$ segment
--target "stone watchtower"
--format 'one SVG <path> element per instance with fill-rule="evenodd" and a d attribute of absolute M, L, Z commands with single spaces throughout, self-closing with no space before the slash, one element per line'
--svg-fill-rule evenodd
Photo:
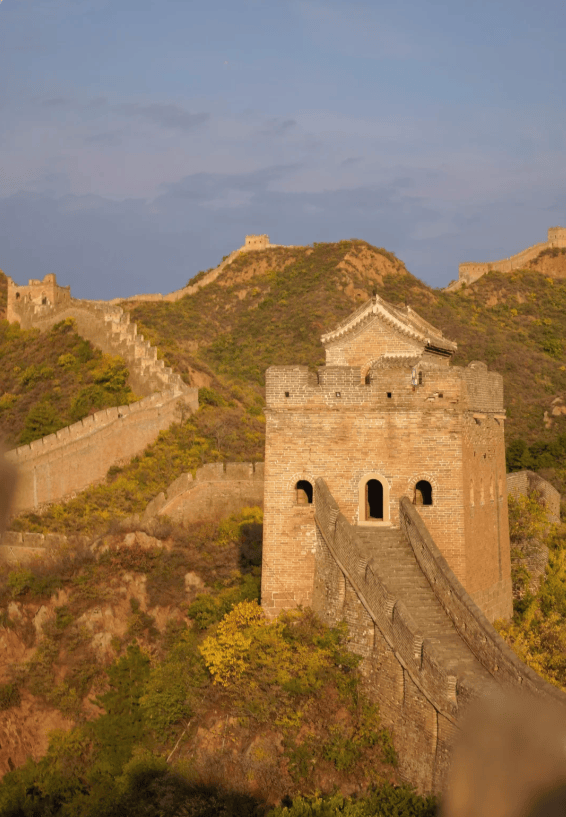
<path fill-rule="evenodd" d="M 30 279 L 27 286 L 19 286 L 7 275 L 7 306 L 6 317 L 9 322 L 19 322 L 23 328 L 30 328 L 33 324 L 33 320 L 46 314 L 52 307 L 71 303 L 70 287 L 61 287 L 57 283 L 55 274 L 51 273 L 45 275 L 42 281 L 37 279 Z"/>
<path fill-rule="evenodd" d="M 428 530 L 457 578 L 490 621 L 511 615 L 512 608 L 504 436 L 503 384 L 501 375 L 488 371 L 485 363 L 473 362 L 465 368 L 449 365 L 456 346 L 408 307 L 395 307 L 376 295 L 321 340 L 326 350 L 326 365 L 315 372 L 304 366 L 271 367 L 267 372 L 264 544 L 262 590 L 262 603 L 269 616 L 291 606 L 311 604 L 315 570 L 316 527 L 313 494 L 315 480 L 322 476 L 347 521 L 362 531 L 399 528 L 399 502 L 404 496 L 414 503 Z"/>
<path fill-rule="evenodd" d="M 269 236 L 266 233 L 261 235 L 246 235 L 245 240 L 244 249 L 265 249 L 270 246 Z"/>

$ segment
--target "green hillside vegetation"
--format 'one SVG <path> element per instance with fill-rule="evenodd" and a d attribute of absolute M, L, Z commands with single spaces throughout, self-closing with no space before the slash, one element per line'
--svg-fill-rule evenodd
<path fill-rule="evenodd" d="M 398 782 L 390 733 L 381 726 L 378 708 L 363 695 L 357 658 L 346 649 L 344 628 L 327 629 L 308 611 L 293 611 L 268 624 L 258 604 L 261 525 L 260 509 L 248 509 L 216 526 L 194 526 L 190 529 L 170 528 L 167 540 L 171 548 L 116 547 L 109 537 L 106 551 L 96 556 L 88 549 L 74 558 L 26 568 L 2 568 L 0 587 L 0 612 L 3 624 L 34 645 L 35 632 L 7 614 L 9 601 L 45 603 L 60 589 L 67 594 L 30 661 L 13 669 L 11 679 L 0 688 L 0 706 L 5 710 L 17 705 L 25 691 L 75 719 L 77 725 L 68 733 L 54 732 L 47 755 L 7 774 L 0 784 L 0 813 L 5 817 L 49 814 L 88 817 L 143 815 L 292 815 L 341 813 L 346 804 L 360 817 L 375 813 L 433 817 L 434 798 L 420 798 Z M 123 573 L 145 577 L 149 606 L 166 605 L 171 614 L 161 635 L 152 616 L 132 597 L 125 636 L 113 640 L 114 661 L 105 666 L 90 653 L 90 634 L 79 618 L 117 590 Z M 222 724 L 227 739 L 210 760 L 203 737 L 212 721 Z M 355 800 L 313 796 L 332 783 L 370 793 Z M 194 569 L 206 580 L 206 590 L 187 604 L 183 575 Z M 82 702 L 87 694 L 103 711 L 93 720 L 82 717 Z M 268 811 L 285 796 L 288 810 Z M 67 668 L 63 676 L 58 670 L 62 660 Z M 383 811 L 369 811 L 378 802 Z"/>
<path fill-rule="evenodd" d="M 127 404 L 137 399 L 127 384 L 128 371 L 122 359 L 103 354 L 75 332 L 72 320 L 63 321 L 43 335 L 37 330 L 22 330 L 17 323 L 10 324 L 4 320 L 0 322 L 0 435 L 8 449 L 27 443 L 52 433 L 102 408 Z"/>
<path fill-rule="evenodd" d="M 132 315 L 143 333 L 157 346 L 168 363 L 190 380 L 189 369 L 206 373 L 220 390 L 238 385 L 249 400 L 263 397 L 265 370 L 270 365 L 303 364 L 315 367 L 324 361 L 321 337 L 375 291 L 390 302 L 409 305 L 460 346 L 453 364 L 466 365 L 473 360 L 481 360 L 503 375 L 507 413 L 506 441 L 544 451 L 566 432 L 566 414 L 552 414 L 555 403 L 566 405 L 566 280 L 541 274 L 531 269 L 508 274 L 490 272 L 472 285 L 450 293 L 430 288 L 413 276 L 393 254 L 358 240 L 291 249 L 278 248 L 257 253 L 242 253 L 215 282 L 175 303 L 142 303 L 132 308 Z M 553 473 L 546 473 L 560 489 L 564 481 L 562 462 L 553 462 Z M 564 255 L 551 259 L 563 265 Z M 545 411 L 550 420 L 546 428 Z"/>
<path fill-rule="evenodd" d="M 140 330 L 157 348 L 166 361 L 189 382 L 195 374 L 211 386 L 200 391 L 206 406 L 206 429 L 190 423 L 187 429 L 190 439 L 197 432 L 209 442 L 192 444 L 181 432 L 179 446 L 171 439 L 166 445 L 171 462 L 190 470 L 203 462 L 224 459 L 262 459 L 262 428 L 256 424 L 250 432 L 253 417 L 262 418 L 265 370 L 270 365 L 288 364 L 321 365 L 324 359 L 320 335 L 334 326 L 375 291 L 392 303 L 407 303 L 460 345 L 454 363 L 462 366 L 478 358 L 503 375 L 507 410 L 506 438 L 509 450 L 508 469 L 529 467 L 539 471 L 560 490 L 566 492 L 566 414 L 552 414 L 556 402 L 566 401 L 566 367 L 562 353 L 566 339 L 566 281 L 528 270 L 507 275 L 492 272 L 454 294 L 432 289 L 410 274 L 393 254 L 357 240 L 292 249 L 276 248 L 258 253 L 241 254 L 214 283 L 174 303 L 144 303 L 129 307 Z M 75 501 L 73 529 L 93 530 L 94 521 L 134 513 L 178 475 L 178 468 L 161 467 L 162 478 L 148 477 L 147 458 L 121 473 L 119 485 L 112 473 L 107 485 L 87 492 Z M 62 530 L 69 521 L 69 512 L 54 508 L 44 519 L 18 520 L 17 529 Z M 234 417 L 246 417 L 246 427 L 235 449 L 221 438 L 228 406 Z M 543 420 L 545 410 L 553 423 L 547 429 Z M 562 256 L 551 260 L 562 264 Z"/>
<path fill-rule="evenodd" d="M 531 576 L 524 564 L 514 564 L 512 575 L 515 600 L 513 618 L 508 622 L 497 622 L 496 627 L 520 658 L 546 680 L 566 691 L 566 524 L 549 527 L 545 505 L 539 494 L 532 492 L 529 496 L 516 499 L 509 497 L 509 513 L 512 556 L 523 557 L 525 543 L 545 545 L 549 548 L 548 564 L 537 594 L 532 593 L 529 588 Z"/>
<path fill-rule="evenodd" d="M 207 462 L 228 461 L 264 461 L 264 417 L 256 413 L 253 406 L 248 410 L 224 399 L 211 389 L 200 389 L 201 407 L 198 412 L 161 432 L 156 441 L 124 467 L 111 467 L 104 483 L 84 490 L 74 499 L 62 504 L 53 504 L 40 515 L 33 513 L 22 514 L 12 522 L 11 529 L 25 531 L 93 534 L 132 514 L 142 512 L 150 500 L 163 491 L 181 474 L 191 472 L 194 476 L 197 468 Z"/>

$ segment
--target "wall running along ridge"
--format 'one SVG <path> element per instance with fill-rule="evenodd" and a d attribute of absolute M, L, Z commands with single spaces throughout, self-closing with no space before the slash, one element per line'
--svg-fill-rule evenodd
<path fill-rule="evenodd" d="M 252 463 L 242 462 L 224 463 L 220 462 L 205 465 L 197 469 L 194 479 L 191 473 L 183 473 L 169 487 L 151 500 L 142 515 L 135 515 L 124 520 L 123 525 L 142 525 L 159 516 L 166 516 L 173 521 L 184 526 L 200 522 L 217 522 L 226 517 L 239 512 L 245 507 L 263 507 L 263 462 Z M 26 563 L 64 546 L 89 545 L 91 537 L 7 531 L 0 538 L 0 562 Z"/>
<path fill-rule="evenodd" d="M 453 630 L 453 655 L 422 634 L 424 629 L 409 613 L 407 596 L 391 594 L 375 560 L 370 563 L 359 532 L 341 513 L 324 480 L 320 477 L 315 484 L 316 551 L 313 608 L 329 626 L 345 619 L 349 626 L 350 649 L 364 658 L 361 665 L 368 693 L 378 702 L 384 723 L 392 728 L 402 776 L 425 792 L 442 792 L 449 765 L 450 753 L 461 711 L 473 700 L 502 685 L 517 687 L 566 705 L 566 695 L 540 678 L 517 658 L 495 631 L 456 578 L 433 541 L 416 509 L 406 497 L 401 499 L 399 512 L 401 531 L 431 589 L 444 611 L 447 626 Z"/>
<path fill-rule="evenodd" d="M 33 328 L 46 331 L 61 321 L 72 318 L 78 333 L 104 352 L 123 357 L 130 371 L 129 382 L 134 392 L 145 395 L 143 399 L 129 405 L 102 410 L 49 436 L 8 452 L 7 459 L 18 466 L 18 480 L 12 513 L 16 514 L 69 498 L 95 482 L 103 480 L 111 466 L 123 463 L 141 452 L 174 422 L 179 422 L 185 414 L 198 410 L 198 389 L 186 385 L 179 375 L 157 358 L 157 350 L 137 332 L 136 326 L 122 308 L 98 302 L 89 302 L 71 298 L 68 287 L 57 287 L 55 275 L 47 275 L 43 282 L 30 281 L 28 287 L 19 287 L 8 278 L 8 319 L 18 321 L 24 329 Z"/>
<path fill-rule="evenodd" d="M 159 293 L 155 294 L 134 295 L 123 299 L 114 299 L 108 304 L 117 304 L 124 301 L 174 302 L 184 297 L 195 293 L 208 284 L 216 280 L 220 274 L 236 258 L 242 253 L 280 247 L 295 248 L 296 245 L 283 245 L 270 243 L 268 235 L 250 235 L 245 237 L 245 244 L 231 253 L 215 268 L 204 274 L 197 282 L 165 295 Z"/>
<path fill-rule="evenodd" d="M 537 243 L 510 257 L 491 262 L 464 262 L 459 265 L 459 278 L 446 287 L 447 292 L 459 289 L 464 283 L 468 284 L 474 282 L 483 275 L 491 271 L 496 271 L 507 273 L 521 268 L 527 263 L 535 258 L 546 249 L 566 247 L 566 228 L 558 227 L 550 227 L 548 231 L 548 241 Z"/>

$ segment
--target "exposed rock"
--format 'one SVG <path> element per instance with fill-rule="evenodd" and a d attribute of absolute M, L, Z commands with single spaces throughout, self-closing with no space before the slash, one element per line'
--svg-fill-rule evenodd
<path fill-rule="evenodd" d="M 37 637 L 39 638 L 43 633 L 43 628 L 46 622 L 54 618 L 54 613 L 52 608 L 42 605 L 39 609 L 35 615 L 33 619 L 33 624 L 36 630 Z"/>
<path fill-rule="evenodd" d="M 52 708 L 43 706 L 39 709 L 37 699 L 22 689 L 20 706 L 0 712 L 0 776 L 4 774 L 10 770 L 10 760 L 14 767 L 22 766 L 29 756 L 38 761 L 47 752 L 50 732 L 56 729 L 69 730 L 73 725 L 72 721 L 64 717 L 59 711 Z"/>
<path fill-rule="evenodd" d="M 204 581 L 194 572 L 186 572 L 184 579 L 186 592 L 191 593 L 195 591 L 200 591 L 204 589 L 205 585 Z"/>

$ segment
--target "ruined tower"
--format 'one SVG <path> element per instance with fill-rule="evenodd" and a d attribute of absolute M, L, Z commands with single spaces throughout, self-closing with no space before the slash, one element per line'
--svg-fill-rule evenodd
<path fill-rule="evenodd" d="M 375 296 L 321 339 L 326 351 L 326 365 L 314 373 L 305 366 L 270 367 L 267 372 L 264 545 L 262 589 L 262 604 L 269 616 L 291 606 L 311 604 L 315 568 L 316 526 L 313 493 L 315 480 L 322 476 L 348 522 L 362 529 L 399 528 L 399 502 L 403 496 L 413 502 L 452 571 L 489 620 L 510 616 L 512 608 L 504 436 L 503 382 L 500 374 L 489 372 L 485 363 L 473 362 L 464 368 L 449 365 L 457 346 L 408 307 L 397 307 Z"/>

